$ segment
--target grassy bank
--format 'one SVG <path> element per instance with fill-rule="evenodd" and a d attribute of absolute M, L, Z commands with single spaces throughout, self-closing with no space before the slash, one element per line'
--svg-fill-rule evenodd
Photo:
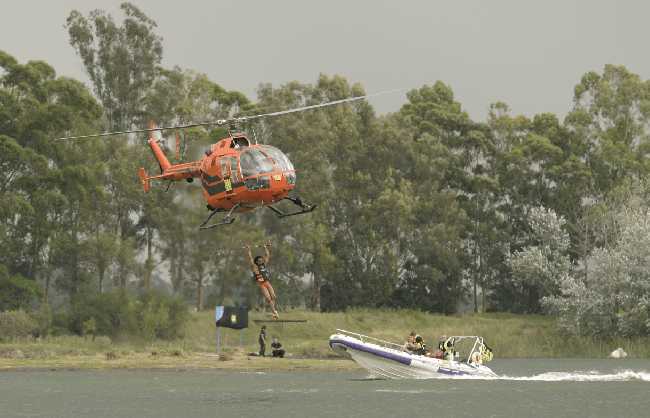
<path fill-rule="evenodd" d="M 307 319 L 307 324 L 268 325 L 270 335 L 275 335 L 296 355 L 306 357 L 328 357 L 333 355 L 327 345 L 327 339 L 338 328 L 360 333 L 395 342 L 403 342 L 410 331 L 414 330 L 423 336 L 430 347 L 440 335 L 482 335 L 499 358 L 549 358 L 572 357 L 595 358 L 605 357 L 615 348 L 622 347 L 633 357 L 650 358 L 650 338 L 600 340 L 602 339 L 567 337 L 562 335 L 556 330 L 554 318 L 533 315 L 489 314 L 454 316 L 437 315 L 407 310 L 371 310 L 362 309 L 339 313 L 317 313 L 301 311 L 287 312 L 281 317 L 289 319 Z M 193 349 L 207 351 L 214 348 L 214 331 L 211 314 L 207 312 L 196 315 L 188 330 L 187 338 L 192 344 Z M 244 348 L 249 351 L 257 350 L 256 339 L 260 327 L 251 322 L 251 327 L 243 332 Z M 224 330 L 227 346 L 236 347 L 239 343 L 239 331 Z M 255 319 L 261 316 L 253 315 Z"/>
<path fill-rule="evenodd" d="M 336 356 L 328 349 L 327 338 L 338 328 L 361 333 L 400 343 L 411 330 L 417 330 L 431 346 L 439 335 L 482 335 L 493 349 L 497 358 L 542 358 L 565 357 L 602 358 L 617 347 L 622 347 L 633 357 L 650 358 L 650 338 L 607 340 L 587 338 L 564 337 L 557 332 L 552 318 L 526 315 L 492 314 L 457 316 L 434 315 L 415 311 L 371 310 L 362 309 L 339 313 L 318 313 L 302 311 L 284 312 L 282 317 L 286 319 L 307 319 L 306 323 L 289 324 L 267 323 L 269 337 L 278 336 L 290 355 L 291 361 L 276 361 L 245 356 L 247 352 L 257 352 L 257 334 L 260 328 L 252 320 L 269 318 L 263 314 L 252 312 L 250 319 L 250 328 L 241 331 L 222 329 L 224 360 L 220 361 L 211 353 L 215 353 L 215 331 L 213 313 L 208 311 L 194 314 L 188 324 L 184 338 L 176 341 L 150 341 L 117 339 L 113 341 L 106 337 L 86 338 L 75 336 L 50 337 L 38 340 L 29 339 L 0 343 L 0 368 L 33 367 L 139 367 L 186 368 L 205 367 L 253 369 L 282 369 L 301 368 L 330 369 L 355 367 L 348 361 L 333 361 Z"/>

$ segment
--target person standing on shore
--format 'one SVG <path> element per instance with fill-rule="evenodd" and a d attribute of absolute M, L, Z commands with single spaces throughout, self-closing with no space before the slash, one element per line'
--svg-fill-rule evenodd
<path fill-rule="evenodd" d="M 266 327 L 264 324 L 261 328 L 258 339 L 258 342 L 260 347 L 259 352 L 259 356 L 263 356 L 265 355 L 266 341 Z"/>

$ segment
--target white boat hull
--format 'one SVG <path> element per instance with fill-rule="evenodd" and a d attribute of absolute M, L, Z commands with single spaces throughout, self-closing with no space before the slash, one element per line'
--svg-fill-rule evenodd
<path fill-rule="evenodd" d="M 396 379 L 421 379 L 480 376 L 485 377 L 498 377 L 491 369 L 483 365 L 472 365 L 462 362 L 438 359 L 409 353 L 380 345 L 342 334 L 334 334 L 329 339 L 329 345 L 335 351 L 348 353 L 355 362 L 370 372 L 372 377 L 376 377 Z"/>

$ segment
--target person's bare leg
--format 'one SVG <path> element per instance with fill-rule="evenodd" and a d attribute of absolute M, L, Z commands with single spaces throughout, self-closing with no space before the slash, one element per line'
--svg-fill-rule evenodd
<path fill-rule="evenodd" d="M 276 295 L 272 286 L 270 283 L 268 283 L 267 288 L 271 297 L 275 303 L 276 297 Z"/>
<path fill-rule="evenodd" d="M 271 306 L 273 313 L 274 318 L 276 319 L 280 318 L 276 308 L 276 296 L 273 288 L 270 282 L 266 282 L 264 287 L 268 290 L 269 296 L 270 298 L 269 303 Z"/>
<path fill-rule="evenodd" d="M 265 286 L 260 286 L 260 290 L 267 303 L 272 304 L 272 300 L 270 294 L 268 290 Z"/>
<path fill-rule="evenodd" d="M 269 290 L 266 286 L 260 286 L 260 288 L 264 297 L 271 308 L 273 316 L 276 320 L 279 316 L 275 306 L 275 302 L 274 298 L 271 297 L 271 294 Z"/>

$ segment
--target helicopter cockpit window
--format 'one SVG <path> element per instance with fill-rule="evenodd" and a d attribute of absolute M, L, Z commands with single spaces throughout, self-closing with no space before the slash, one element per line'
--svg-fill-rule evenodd
<path fill-rule="evenodd" d="M 247 138 L 243 136 L 238 136 L 240 137 L 233 137 L 231 143 L 231 147 L 234 148 L 246 147 L 250 146 L 250 142 Z"/>
<path fill-rule="evenodd" d="M 289 171 L 293 171 L 294 167 L 288 158 L 283 152 L 276 148 L 265 144 L 262 148 L 263 152 L 270 156 L 275 162 L 278 167 L 284 172 Z"/>
<path fill-rule="evenodd" d="M 240 163 L 242 174 L 244 178 L 264 173 L 272 172 L 274 167 L 267 157 L 262 153 L 255 149 L 250 149 L 240 153 Z"/>

